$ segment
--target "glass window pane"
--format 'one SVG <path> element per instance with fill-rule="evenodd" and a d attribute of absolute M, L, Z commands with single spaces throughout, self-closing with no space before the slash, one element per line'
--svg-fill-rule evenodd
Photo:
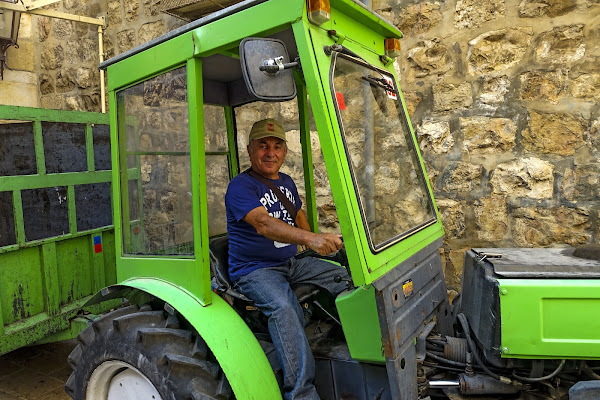
<path fill-rule="evenodd" d="M 337 100 L 337 110 L 341 121 L 344 141 L 351 163 L 355 187 L 359 194 L 361 210 L 370 239 L 372 248 L 376 249 L 412 230 L 435 219 L 436 217 L 413 142 L 412 137 L 394 86 L 393 76 L 339 55 L 335 58 L 333 98 Z"/>
<path fill-rule="evenodd" d="M 119 92 L 117 98 L 119 106 L 118 119 L 121 134 L 125 135 L 127 159 L 126 164 L 128 168 L 124 173 L 128 182 L 129 190 L 123 194 L 123 216 L 129 215 L 129 221 L 124 221 L 124 249 L 127 254 L 161 255 L 193 255 L 192 203 L 188 116 L 186 85 L 187 80 L 185 67 L 181 67 Z M 141 208 L 138 216 L 136 210 L 140 202 Z"/>
<path fill-rule="evenodd" d="M 56 122 L 42 122 L 42 130 L 46 168 L 47 173 L 59 173 L 87 171 L 87 157 L 85 139 L 85 125 L 81 124 L 64 123 Z"/>
<path fill-rule="evenodd" d="M 207 186 L 207 200 L 208 214 L 209 236 L 213 236 L 223 234 L 227 232 L 226 221 L 225 203 L 224 199 L 229 181 L 229 170 L 227 156 L 221 155 L 206 155 Z"/>
<path fill-rule="evenodd" d="M 203 109 L 204 111 L 205 146 L 205 150 L 208 152 L 222 152 L 228 150 L 227 133 L 227 129 L 224 111 L 223 107 L 217 106 L 205 105 Z"/>
<path fill-rule="evenodd" d="M 240 171 L 243 171 L 250 167 L 250 162 L 247 151 L 248 138 L 252 125 L 257 121 L 267 118 L 274 118 L 281 122 L 286 132 L 288 151 L 285 161 L 281 168 L 281 172 L 290 175 L 297 186 L 299 194 L 302 200 L 304 209 L 305 199 L 304 173 L 300 138 L 298 108 L 296 99 L 290 101 L 274 103 L 256 102 L 248 104 L 235 108 L 235 112 L 239 158 Z"/>

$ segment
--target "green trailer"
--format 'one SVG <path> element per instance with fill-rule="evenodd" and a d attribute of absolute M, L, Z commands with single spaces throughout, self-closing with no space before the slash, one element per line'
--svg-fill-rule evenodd
<path fill-rule="evenodd" d="M 109 149 L 108 114 L 48 110 L 0 105 L 0 172 L 0 341 L 0 355 L 30 344 L 75 338 L 93 316 L 119 305 L 119 300 L 92 306 L 81 311 L 82 306 L 97 292 L 105 286 L 116 283 L 116 273 L 110 191 L 111 173 L 107 153 Z"/>

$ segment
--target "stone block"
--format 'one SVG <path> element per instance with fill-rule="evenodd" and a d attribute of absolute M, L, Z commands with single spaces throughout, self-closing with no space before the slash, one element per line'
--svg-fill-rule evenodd
<path fill-rule="evenodd" d="M 438 199 L 436 202 L 445 231 L 447 240 L 452 239 L 456 239 L 464 237 L 466 228 L 465 215 L 462 204 L 456 201 L 448 199 Z"/>
<path fill-rule="evenodd" d="M 76 68 L 74 75 L 76 85 L 80 88 L 89 88 L 95 84 L 95 80 L 96 78 L 94 73 L 91 69 L 87 68 Z"/>
<path fill-rule="evenodd" d="M 576 98 L 587 101 L 598 103 L 600 102 L 600 73 L 595 72 L 591 73 L 582 74 L 577 77 L 570 80 L 568 90 L 570 96 Z"/>
<path fill-rule="evenodd" d="M 34 72 L 12 70 L 5 68 L 4 71 L 4 81 L 9 82 L 17 83 L 32 84 L 37 85 L 38 79 L 38 75 Z"/>
<path fill-rule="evenodd" d="M 125 14 L 125 20 L 128 22 L 133 22 L 138 20 L 139 16 L 139 0 L 124 0 L 123 2 Z"/>
<path fill-rule="evenodd" d="M 560 70 L 548 71 L 539 70 L 526 72 L 520 75 L 520 84 L 519 97 L 523 100 L 540 100 L 549 102 L 556 105 L 563 96 L 564 96 L 567 82 L 567 72 L 559 69 Z"/>
<path fill-rule="evenodd" d="M 482 198 L 475 201 L 474 208 L 475 219 L 477 230 L 476 232 L 478 239 L 493 242 L 498 242 L 505 238 L 508 230 L 508 216 L 505 196 L 493 196 L 486 198 Z"/>
<path fill-rule="evenodd" d="M 42 108 L 51 109 L 64 109 L 64 96 L 62 95 L 50 94 L 51 95 L 41 96 L 41 104 L 40 104 Z"/>
<path fill-rule="evenodd" d="M 113 1 L 109 2 L 108 1 L 107 15 L 109 26 L 114 27 L 122 23 L 123 18 L 122 15 L 123 11 L 122 10 L 122 6 L 120 1 Z"/>
<path fill-rule="evenodd" d="M 157 6 L 159 4 L 159 0 L 142 0 L 142 4 L 144 11 L 144 15 L 149 16 L 154 16 L 159 15 L 159 10 Z"/>
<path fill-rule="evenodd" d="M 37 19 L 38 29 L 38 33 L 39 41 L 41 42 L 45 41 L 48 37 L 50 33 L 51 27 L 51 18 L 47 17 L 38 16 Z"/>
<path fill-rule="evenodd" d="M 591 202 L 600 200 L 600 165 L 596 164 L 587 164 L 585 165 L 578 165 L 571 169 L 567 169 L 563 178 L 561 189 L 566 199 L 574 203 L 581 202 Z"/>
<path fill-rule="evenodd" d="M 63 40 L 68 39 L 72 36 L 74 32 L 73 23 L 72 21 L 55 18 L 53 22 L 53 29 L 52 29 L 54 36 L 57 40 Z"/>
<path fill-rule="evenodd" d="M 592 225 L 589 211 L 581 208 L 577 208 L 557 207 L 559 208 L 522 207 L 514 210 L 511 217 L 514 219 L 513 234 L 515 243 L 520 247 L 538 247 L 547 246 L 555 244 L 566 244 L 574 246 L 581 244 L 588 243 L 592 236 L 591 231 Z"/>
<path fill-rule="evenodd" d="M 435 112 L 440 112 L 453 111 L 458 109 L 467 108 L 471 106 L 473 102 L 472 85 L 466 82 L 460 85 L 448 84 L 438 84 L 433 86 L 433 108 Z"/>
<path fill-rule="evenodd" d="M 56 93 L 65 93 L 75 89 L 75 75 L 73 70 L 62 70 L 57 73 L 56 80 Z"/>
<path fill-rule="evenodd" d="M 141 26 L 138 32 L 138 36 L 140 44 L 145 43 L 162 35 L 166 33 L 164 21 L 156 21 L 158 22 L 147 23 Z"/>
<path fill-rule="evenodd" d="M 447 193 L 462 192 L 470 192 L 480 187 L 484 171 L 483 166 L 464 162 L 451 163 L 442 174 L 441 179 L 443 183 L 443 191 Z"/>
<path fill-rule="evenodd" d="M 587 122 L 581 117 L 569 114 L 559 114 L 539 113 L 531 110 L 528 127 L 522 133 L 522 139 L 524 147 L 527 151 L 549 154 L 556 154 L 564 156 L 573 155 L 578 147 L 584 144 L 583 139 L 584 132 L 587 130 Z"/>
<path fill-rule="evenodd" d="M 540 35 L 539 43 L 535 50 L 535 61 L 543 63 L 563 64 L 575 62 L 582 59 L 585 55 L 586 47 L 584 40 L 583 24 L 575 24 L 577 25 L 560 26 L 553 29 Z"/>
<path fill-rule="evenodd" d="M 64 61 L 64 51 L 62 45 L 59 44 L 55 45 L 49 45 L 43 46 L 41 57 L 41 63 L 42 69 L 49 70 L 54 70 L 61 67 Z"/>
<path fill-rule="evenodd" d="M 117 33 L 117 43 L 120 54 L 136 46 L 135 37 L 135 30 L 126 30 Z"/>
<path fill-rule="evenodd" d="M 422 99 L 422 98 L 419 93 L 410 91 L 408 92 L 402 92 L 403 96 L 406 107 L 408 113 L 411 118 L 414 116 L 415 111 L 419 105 Z"/>
<path fill-rule="evenodd" d="M 328 203 L 320 204 L 320 202 L 317 203 L 318 217 L 320 231 L 322 231 L 322 228 L 331 229 L 337 229 L 339 226 L 339 221 L 336 209 L 332 200 Z"/>
<path fill-rule="evenodd" d="M 434 39 L 421 41 L 407 51 L 407 57 L 410 69 L 408 79 L 420 78 L 432 75 L 435 76 L 442 76 L 452 69 L 454 65 L 450 52 L 447 47 L 440 43 L 439 39 L 433 38 Z"/>
<path fill-rule="evenodd" d="M 91 63 L 97 66 L 98 62 L 98 43 L 97 38 L 91 39 L 87 38 L 79 41 L 78 40 L 79 44 L 78 55 L 81 62 L 86 63 Z"/>
<path fill-rule="evenodd" d="M 537 158 L 531 157 L 500 164 L 494 169 L 491 175 L 490 182 L 493 190 L 493 194 L 500 194 L 517 197 L 526 197 L 534 199 L 551 199 L 553 195 L 554 176 L 553 178 L 554 165 L 549 162 Z"/>
<path fill-rule="evenodd" d="M 458 0 L 456 6 L 454 18 L 454 24 L 457 29 L 466 28 L 475 28 L 480 26 L 485 22 L 505 18 L 505 4 L 504 0 L 489 0 L 485 1 L 477 0 Z"/>
<path fill-rule="evenodd" d="M 592 121 L 590 132 L 590 142 L 591 146 L 596 150 L 594 151 L 600 151 L 600 119 L 595 119 L 597 120 Z"/>
<path fill-rule="evenodd" d="M 480 94 L 479 99 L 482 103 L 490 105 L 498 105 L 505 102 L 505 97 L 509 90 L 510 84 L 511 83 L 507 75 L 502 76 L 485 78 L 483 83 Z"/>
<path fill-rule="evenodd" d="M 33 24 L 31 15 L 22 13 L 21 16 L 18 35 L 18 39 L 19 43 L 22 39 L 30 40 L 33 38 L 32 31 L 32 24 Z"/>
<path fill-rule="evenodd" d="M 43 73 L 39 76 L 40 91 L 42 95 L 45 95 L 49 94 L 54 93 L 55 89 L 55 83 L 54 79 L 51 75 Z"/>
<path fill-rule="evenodd" d="M 13 105 L 29 107 L 38 107 L 38 93 L 37 84 L 24 83 L 5 81 L 0 81 L 0 104 L 5 105 Z"/>
<path fill-rule="evenodd" d="M 461 290 L 461 282 L 463 273 L 464 259 L 465 253 L 471 248 L 467 247 L 468 248 L 463 248 L 454 250 L 450 250 L 448 254 L 449 261 L 446 265 L 446 269 L 444 271 L 445 276 L 448 284 L 448 288 L 452 289 Z"/>
<path fill-rule="evenodd" d="M 467 58 L 468 72 L 473 75 L 480 74 L 488 74 L 503 71 L 519 63 L 523 58 L 531 42 L 533 34 L 533 29 L 529 27 L 517 27 L 515 28 L 508 28 L 487 32 L 480 35 L 469 42 L 469 48 L 467 54 Z"/>
<path fill-rule="evenodd" d="M 422 125 L 417 130 L 417 134 L 419 142 L 419 146 L 422 151 L 426 153 L 427 152 L 438 154 L 448 153 L 454 144 L 454 138 L 451 133 L 449 123 L 446 121 L 423 121 Z"/>
<path fill-rule="evenodd" d="M 440 10 L 440 3 L 422 2 L 423 3 L 412 4 L 400 10 L 398 14 L 399 16 L 393 21 L 398 28 L 407 36 L 413 36 L 427 32 L 442 21 L 443 16 Z"/>
<path fill-rule="evenodd" d="M 62 4 L 66 10 L 72 10 L 77 8 L 81 5 L 80 4 L 78 0 L 63 0 Z"/>
<path fill-rule="evenodd" d="M 115 50 L 113 39 L 109 36 L 104 34 L 103 39 L 104 59 L 106 60 L 111 58 L 115 56 L 116 55 Z"/>
<path fill-rule="evenodd" d="M 535 18 L 545 16 L 553 18 L 567 13 L 575 9 L 577 4 L 577 0 L 523 0 L 519 5 L 518 10 L 519 16 L 523 18 Z"/>
<path fill-rule="evenodd" d="M 34 43 L 30 41 L 19 41 L 18 43 L 19 47 L 11 47 L 7 49 L 6 56 L 6 61 L 7 65 L 10 69 L 17 70 L 28 71 L 33 72 L 35 69 L 35 52 Z"/>
<path fill-rule="evenodd" d="M 511 119 L 505 118 L 493 118 L 481 116 L 461 118 L 459 120 L 461 132 L 463 133 L 463 150 L 468 153 L 479 154 L 495 154 L 512 150 L 515 146 L 515 139 L 517 131 L 517 126 Z"/>

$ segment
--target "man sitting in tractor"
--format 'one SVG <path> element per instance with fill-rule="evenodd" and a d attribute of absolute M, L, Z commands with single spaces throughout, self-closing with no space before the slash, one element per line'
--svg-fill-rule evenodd
<path fill-rule="evenodd" d="M 225 198 L 229 244 L 229 274 L 236 290 L 248 297 L 268 317 L 268 328 L 283 371 L 284 379 L 283 395 L 286 400 L 297 399 L 320 399 L 313 384 L 315 365 L 308 341 L 304 333 L 304 318 L 302 309 L 290 286 L 303 283 L 312 284 L 326 290 L 335 296 L 345 289 L 345 281 L 334 282 L 335 275 L 347 279 L 346 271 L 332 263 L 311 257 L 296 259 L 297 245 L 305 245 L 323 255 L 328 255 L 342 248 L 342 241 L 339 235 L 327 233 L 318 234 L 311 232 L 307 218 L 301 209 L 302 204 L 292 177 L 279 172 L 287 154 L 286 136 L 282 125 L 274 119 L 265 119 L 255 123 L 251 129 L 247 148 L 251 163 L 251 170 L 241 173 L 230 182 Z M 281 191 L 277 196 L 265 183 L 265 177 Z M 295 209 L 286 210 L 285 203 Z M 284 196 L 290 201 L 280 200 L 280 196 Z"/>

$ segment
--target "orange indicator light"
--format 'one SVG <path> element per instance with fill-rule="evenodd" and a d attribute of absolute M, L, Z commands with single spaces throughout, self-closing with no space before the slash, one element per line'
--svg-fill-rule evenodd
<path fill-rule="evenodd" d="M 331 19 L 331 11 L 330 4 L 329 0 L 308 0 L 308 17 L 311 22 L 317 25 L 321 25 Z"/>
<path fill-rule="evenodd" d="M 388 57 L 393 58 L 394 58 L 398 57 L 401 53 L 401 47 L 399 39 L 393 38 L 387 38 L 389 39 L 385 39 L 384 43 L 385 47 L 385 53 Z"/>

